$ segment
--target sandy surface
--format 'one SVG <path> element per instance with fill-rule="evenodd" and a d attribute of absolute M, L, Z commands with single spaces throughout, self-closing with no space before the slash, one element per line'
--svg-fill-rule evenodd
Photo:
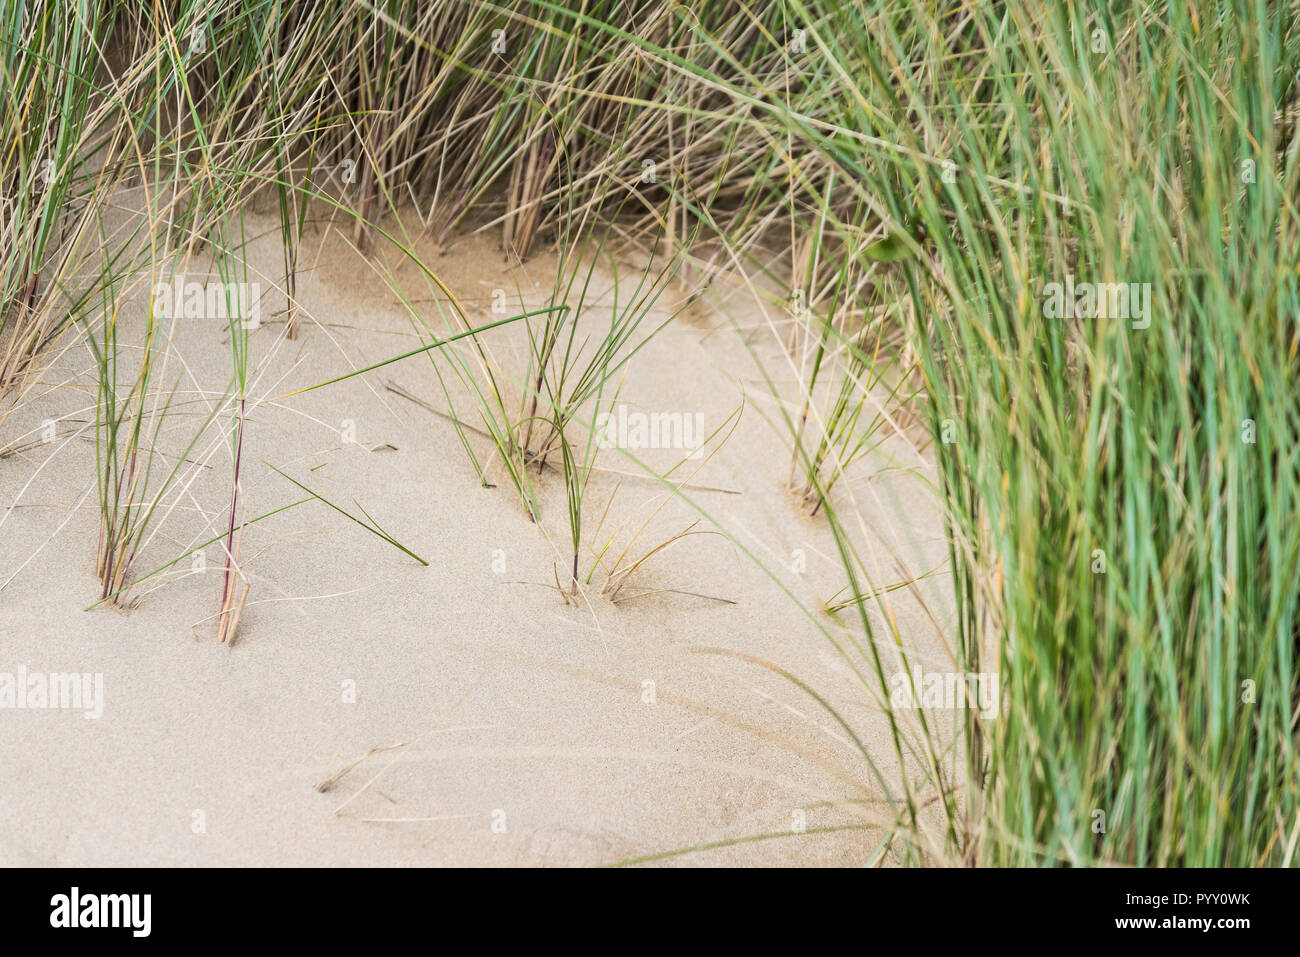
<path fill-rule="evenodd" d="M 818 625 L 837 628 L 819 606 L 844 585 L 831 535 L 786 493 L 789 448 L 765 418 L 776 410 L 745 343 L 723 315 L 699 309 L 665 329 L 631 364 L 622 399 L 636 410 L 701 412 L 710 432 L 745 401 L 740 426 L 692 482 L 740 492 L 697 491 L 665 505 L 631 547 L 638 555 L 696 521 L 725 535 L 691 535 L 652 558 L 627 584 L 617 605 L 595 593 L 582 608 L 567 607 L 555 590 L 567 536 L 562 483 L 555 474 L 541 479 L 542 523 L 533 525 L 510 487 L 481 488 L 450 423 L 385 389 L 390 380 L 440 409 L 447 406 L 426 358 L 286 400 L 284 393 L 418 346 L 397 296 L 336 232 L 313 227 L 300 286 L 304 329 L 295 343 L 274 320 L 255 331 L 243 485 L 246 519 L 302 497 L 267 462 L 349 507 L 354 499 L 430 565 L 427 569 L 318 502 L 296 507 L 247 529 L 242 554 L 252 591 L 234 648 L 215 643 L 222 556 L 212 545 L 202 574 L 185 561 L 132 611 L 83 610 L 98 597 L 93 565 L 98 531 L 92 429 L 68 439 L 94 416 L 93 366 L 85 347 L 72 346 L 2 427 L 0 448 L 61 417 L 57 441 L 0 460 L 0 671 L 102 673 L 105 705 L 98 721 L 65 710 L 0 710 L 0 863 L 8 865 L 593 864 L 792 829 L 801 815 L 809 830 L 880 820 L 882 790 L 841 727 L 791 682 L 733 651 L 792 671 L 839 708 L 888 778 L 897 772 L 883 717 Z M 887 541 L 913 576 L 945 563 L 946 551 L 927 469 L 899 442 L 893 458 L 878 454 L 853 468 L 837 495 L 881 584 L 899 579 Z M 182 449 L 229 378 L 228 348 L 219 322 L 178 322 L 167 378 L 186 402 L 164 424 L 161 446 Z M 214 429 L 192 455 L 201 466 L 139 562 L 148 571 L 217 532 L 229 506 L 230 452 Z M 545 254 L 512 268 L 486 235 L 459 235 L 445 250 L 417 247 L 480 321 L 489 321 L 492 288 L 545 290 L 554 266 Z M 670 858 L 676 864 L 863 864 L 873 857 L 881 832 L 861 828 L 754 841 Z M 947 579 L 941 574 L 890 595 L 892 613 L 909 651 L 936 668 L 947 659 L 919 594 L 942 623 L 950 617 Z M 655 481 L 623 477 L 600 532 L 621 547 L 665 495 Z M 249 256 L 273 284 L 280 261 L 272 219 L 252 220 L 268 233 Z M 589 524 L 599 520 L 619 477 L 598 472 L 588 494 Z M 521 338 L 506 330 L 491 341 L 503 368 L 521 368 Z M 749 345 L 780 376 L 777 344 L 756 328 Z M 759 322 L 757 307 L 739 290 L 728 301 L 741 324 Z M 610 450 L 597 464 L 634 473 L 638 467 Z M 316 787 L 374 749 L 390 746 L 342 775 L 324 792 Z M 651 467 L 670 466 L 677 452 L 646 453 Z M 416 308 L 433 312 L 407 266 Z M 477 455 L 488 460 L 488 442 L 470 434 Z M 123 319 L 140 323 L 140 295 Z M 803 573 L 792 570 L 796 548 L 807 558 Z M 357 443 L 341 441 L 350 420 Z"/>

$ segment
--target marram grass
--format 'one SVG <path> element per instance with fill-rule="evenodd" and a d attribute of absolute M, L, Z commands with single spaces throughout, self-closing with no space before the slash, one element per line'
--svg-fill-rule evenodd
<path fill-rule="evenodd" d="M 313 203 L 345 217 L 359 250 L 390 242 L 414 259 L 407 204 L 438 237 L 477 215 L 516 259 L 552 243 L 565 257 L 550 304 L 506 318 L 529 366 L 509 382 L 442 280 L 421 264 L 424 279 L 454 303 L 433 326 L 411 310 L 436 369 L 467 387 L 495 452 L 510 485 L 535 515 L 530 471 L 557 464 L 566 486 L 574 564 L 564 590 L 577 588 L 593 418 L 616 394 L 626 358 L 658 328 L 646 317 L 670 280 L 704 298 L 723 270 L 790 294 L 794 351 L 808 358 L 793 389 L 764 367 L 790 441 L 794 488 L 837 536 L 846 586 L 835 605 L 853 640 L 833 640 L 889 716 L 893 756 L 923 772 L 900 790 L 879 853 L 907 863 L 1291 866 L 1300 842 L 1300 769 L 1296 757 L 1300 638 L 1300 225 L 1300 17 L 1295 3 L 833 2 L 710 3 L 693 12 L 676 3 L 273 0 L 10 2 L 0 23 L 0 391 L 0 425 L 40 364 L 77 333 L 90 344 L 100 378 L 98 436 L 104 598 L 123 595 L 174 475 L 153 470 L 151 434 L 170 410 L 164 363 L 156 368 L 151 314 L 141 363 L 119 373 L 116 317 L 123 285 L 205 245 L 229 271 L 243 206 L 259 193 L 277 204 L 291 334 L 299 244 Z M 898 638 L 870 610 L 899 586 L 865 576 L 839 476 L 912 417 L 925 423 L 948 530 L 956 621 L 948 639 L 962 671 L 1000 676 L 996 720 L 965 710 L 954 751 L 928 721 L 908 731 L 890 708 L 883 654 Z M 604 340 L 581 350 L 573 330 L 587 301 L 588 263 L 612 227 L 658 256 L 620 301 Z M 249 339 L 231 326 L 231 390 L 212 417 L 240 460 Z M 146 212 L 124 231 L 107 227 L 108 200 L 124 186 L 147 188 Z M 236 464 L 224 539 L 233 572 L 240 519 Z M 925 805 L 939 810 L 941 838 L 924 832 Z M 344 513 L 399 548 L 398 537 Z"/>

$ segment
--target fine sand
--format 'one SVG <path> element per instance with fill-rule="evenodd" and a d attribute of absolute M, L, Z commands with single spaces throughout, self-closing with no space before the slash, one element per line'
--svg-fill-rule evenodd
<path fill-rule="evenodd" d="M 441 411 L 448 403 L 425 356 L 296 397 L 285 394 L 419 346 L 400 301 L 379 273 L 396 255 L 360 256 L 337 228 L 309 226 L 299 287 L 301 335 L 289 342 L 273 301 L 251 339 L 250 412 L 244 440 L 241 518 L 248 519 L 303 497 L 272 465 L 354 512 L 353 501 L 428 564 L 426 568 L 318 501 L 295 507 L 247 528 L 241 545 L 249 598 L 233 648 L 216 643 L 223 560 L 219 545 L 205 549 L 206 571 L 186 561 L 140 587 L 135 609 L 85 608 L 96 600 L 95 369 L 85 346 L 72 341 L 0 429 L 0 448 L 31 443 L 47 420 L 59 419 L 57 438 L 0 460 L 0 671 L 102 673 L 103 717 L 50 709 L 0 710 L 0 865 L 591 865 L 800 829 L 810 832 L 735 843 L 666 858 L 672 864 L 865 864 L 875 859 L 888 809 L 872 768 L 835 719 L 775 668 L 794 674 L 839 710 L 892 786 L 899 772 L 885 717 L 819 624 L 865 669 L 854 612 L 840 613 L 844 630 L 820 607 L 846 584 L 824 516 L 808 517 L 786 490 L 791 453 L 755 356 L 790 395 L 794 378 L 759 304 L 742 285 L 718 281 L 730 315 L 701 303 L 663 330 L 629 365 L 620 399 L 632 410 L 701 413 L 708 433 L 744 404 L 737 428 L 690 480 L 689 503 L 668 494 L 617 449 L 602 452 L 586 499 L 588 526 L 636 557 L 698 521 L 695 531 L 645 562 L 611 603 L 598 571 L 580 608 L 564 603 L 554 584 L 567 573 L 565 493 L 558 473 L 540 478 L 541 522 L 534 525 L 498 466 L 482 488 L 451 422 L 386 387 L 389 383 Z M 872 609 L 875 622 L 891 617 L 908 655 L 931 669 L 951 668 L 940 631 L 952 621 L 944 535 L 929 462 L 898 438 L 850 470 L 835 498 L 877 585 L 938 571 Z M 549 254 L 512 267 L 488 232 L 461 231 L 441 251 L 422 238 L 416 248 L 480 323 L 490 321 L 493 288 L 540 303 L 554 276 Z M 198 444 L 138 569 L 149 571 L 223 529 L 229 504 L 230 450 L 215 426 Z M 231 377 L 224 324 L 190 319 L 172 328 L 165 385 L 179 389 L 158 441 L 164 455 L 183 449 Z M 282 274 L 275 220 L 252 214 L 250 264 L 271 286 Z M 510 326 L 488 339 L 503 369 L 521 369 L 523 332 Z M 145 292 L 136 288 L 121 315 L 124 342 L 138 342 Z M 435 312 L 409 263 L 396 272 L 418 310 Z M 637 454 L 653 469 L 668 469 L 682 453 L 656 449 Z M 894 643 L 884 631 L 877 638 L 888 672 L 898 669 Z M 491 461 L 489 441 L 471 431 L 466 436 L 480 462 Z M 459 412 L 474 426 L 473 407 L 452 388 Z M 203 277 L 202 255 L 187 272 Z"/>

